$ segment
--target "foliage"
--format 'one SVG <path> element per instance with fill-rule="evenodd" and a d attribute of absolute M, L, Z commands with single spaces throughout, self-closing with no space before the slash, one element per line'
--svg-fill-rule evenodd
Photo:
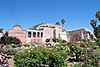
<path fill-rule="evenodd" d="M 61 20 L 62 26 L 62 28 L 65 22 L 65 20 L 63 19 Z"/>
<path fill-rule="evenodd" d="M 71 57 L 74 57 L 75 61 L 73 59 L 74 62 L 78 62 L 76 61 L 80 62 L 81 60 L 81 64 L 77 65 L 79 64 L 75 64 L 74 66 L 79 67 L 77 66 L 82 67 L 98 67 L 100 59 L 99 55 L 100 56 L 98 53 L 93 53 L 96 51 L 92 52 L 94 51 L 88 51 L 88 49 L 86 48 L 93 48 L 94 50 L 95 44 L 91 43 L 88 45 L 87 44 L 88 47 L 83 47 L 85 48 L 81 47 L 80 47 L 75 43 L 70 43 L 69 46 L 70 51 L 69 52 Z M 90 45 L 91 45 L 91 46 L 90 47 Z M 81 66 L 79 66 L 79 65 L 80 65 Z"/>
<path fill-rule="evenodd" d="M 11 49 L 9 51 L 8 50 L 6 54 L 9 55 L 15 55 L 18 51 L 19 50 Z"/>
<path fill-rule="evenodd" d="M 0 33 L 4 32 L 3 31 L 3 28 L 0 28 Z"/>
<path fill-rule="evenodd" d="M 5 46 L 2 48 L 0 50 L 2 53 L 7 54 L 7 53 L 10 49 L 10 46 L 8 45 L 6 46 Z"/>
<path fill-rule="evenodd" d="M 44 66 L 53 67 L 66 67 L 67 64 L 65 64 L 65 61 L 67 57 L 67 53 L 63 52 L 61 51 L 63 50 L 58 51 L 58 47 L 57 49 L 53 48 L 47 48 L 41 47 L 37 47 L 33 49 L 33 48 L 30 49 L 17 52 L 15 56 L 14 57 L 16 67 L 43 67 L 41 66 L 46 67 Z"/>
<path fill-rule="evenodd" d="M 53 42 L 65 43 L 67 41 L 63 40 L 56 38 L 52 38 Z"/>
<path fill-rule="evenodd" d="M 96 15 L 96 17 L 100 22 L 100 11 L 97 11 L 95 17 Z"/>
<path fill-rule="evenodd" d="M 86 58 L 82 65 L 82 67 L 98 67 L 99 63 L 98 65 L 100 58 L 98 55 L 97 55 L 90 52 L 91 53 L 86 53 L 88 54 L 84 57 Z"/>
<path fill-rule="evenodd" d="M 54 42 L 58 42 L 56 38 L 53 38 L 52 41 Z"/>
<path fill-rule="evenodd" d="M 69 47 L 70 51 L 70 55 L 73 57 L 76 57 L 74 59 L 77 61 L 81 60 L 79 59 L 82 53 L 81 54 L 81 50 L 77 45 L 77 43 L 70 43 Z"/>
<path fill-rule="evenodd" d="M 36 30 L 37 27 L 45 23 L 41 23 L 39 24 L 38 24 L 34 26 L 33 26 L 30 28 L 28 29 L 32 30 Z"/>
<path fill-rule="evenodd" d="M 10 46 L 14 48 L 18 46 L 15 44 L 10 44 Z"/>
<path fill-rule="evenodd" d="M 8 58 L 7 55 L 2 53 L 0 53 L 0 67 L 8 67 L 8 60 L 7 62 Z"/>
<path fill-rule="evenodd" d="M 100 38 L 96 39 L 95 43 L 96 42 L 99 47 L 100 45 Z"/>
<path fill-rule="evenodd" d="M 60 25 L 60 23 L 58 22 L 56 22 L 56 25 Z"/>
<path fill-rule="evenodd" d="M 61 23 L 64 24 L 65 22 L 64 18 L 63 20 L 62 18 Z"/>
<path fill-rule="evenodd" d="M 49 42 L 50 40 L 51 39 L 46 39 L 46 42 Z"/>
<path fill-rule="evenodd" d="M 62 43 L 66 43 L 66 40 L 62 40 Z"/>
<path fill-rule="evenodd" d="M 23 46 L 27 47 L 31 46 L 28 44 L 23 44 Z"/>
<path fill-rule="evenodd" d="M 21 43 L 19 39 L 15 37 L 8 36 L 7 32 L 5 35 L 1 37 L 1 41 L 6 44 L 13 44 L 11 43 L 16 44 L 17 44 Z"/>
<path fill-rule="evenodd" d="M 93 50 L 93 54 L 99 54 L 100 52 L 100 47 L 98 47 L 94 52 Z"/>
<path fill-rule="evenodd" d="M 21 44 L 17 44 L 18 47 L 21 47 L 23 45 Z"/>
<path fill-rule="evenodd" d="M 94 30 L 94 33 L 97 38 L 100 38 L 100 25 L 97 26 L 97 20 L 91 20 L 91 22 L 90 23 Z M 96 13 L 96 17 L 100 22 L 100 11 L 97 11 Z"/>
<path fill-rule="evenodd" d="M 80 67 L 81 65 L 81 63 L 77 63 L 79 64 L 74 64 L 74 67 Z"/>
<path fill-rule="evenodd" d="M 69 48 L 67 47 L 65 46 L 67 45 L 60 44 L 58 46 L 57 44 L 54 48 L 55 50 L 59 52 L 68 53 L 69 52 Z"/>

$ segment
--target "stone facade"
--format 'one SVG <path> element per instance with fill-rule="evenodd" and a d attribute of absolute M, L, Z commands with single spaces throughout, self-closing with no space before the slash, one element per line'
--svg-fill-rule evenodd
<path fill-rule="evenodd" d="M 28 30 L 30 29 L 26 30 L 23 30 L 21 26 L 19 25 L 14 25 L 12 29 L 10 29 L 7 31 L 9 35 L 8 36 L 16 37 L 24 44 L 45 44 L 46 39 L 50 39 L 55 38 L 66 40 L 67 42 L 70 40 L 68 40 L 66 31 L 59 25 L 51 24 L 43 24 L 39 26 L 35 29 L 37 30 Z"/>
<path fill-rule="evenodd" d="M 95 35 L 88 29 L 84 28 L 85 29 L 81 29 L 69 31 L 70 39 L 70 41 L 79 41 L 83 39 L 88 40 L 94 41 L 92 40 L 96 39 Z"/>
<path fill-rule="evenodd" d="M 91 30 L 85 29 L 81 29 L 69 31 L 64 30 L 60 25 L 50 24 L 41 24 L 43 25 L 39 25 L 35 30 L 28 30 L 30 29 L 26 30 L 23 30 L 21 26 L 19 25 L 14 25 L 13 28 L 8 30 L 7 33 L 8 31 L 8 36 L 17 37 L 22 43 L 23 44 L 45 44 L 46 39 L 50 39 L 55 38 L 64 40 L 68 42 L 73 41 L 80 41 L 81 39 L 92 40 L 96 39 L 96 38 L 92 32 L 89 31 Z"/>
<path fill-rule="evenodd" d="M 3 33 L 0 33 L 0 39 L 3 35 Z"/>
<path fill-rule="evenodd" d="M 26 43 L 29 44 L 44 44 L 44 31 L 38 30 L 27 30 L 27 34 L 26 37 L 27 35 L 26 39 Z"/>
<path fill-rule="evenodd" d="M 69 42 L 69 39 L 67 34 L 69 34 L 65 32 L 67 31 L 63 29 L 60 25 L 52 24 L 43 24 L 39 26 L 38 25 L 37 29 L 42 29 L 44 32 L 44 40 L 48 39 L 52 38 L 50 39 L 54 38 L 61 39 L 66 41 Z"/>
<path fill-rule="evenodd" d="M 26 42 L 26 35 L 27 31 L 22 29 L 23 28 L 19 25 L 15 25 L 14 27 L 13 25 L 13 28 L 8 30 L 7 33 L 8 31 L 8 36 L 10 36 L 18 38 L 21 42 L 21 43 L 25 44 Z"/>

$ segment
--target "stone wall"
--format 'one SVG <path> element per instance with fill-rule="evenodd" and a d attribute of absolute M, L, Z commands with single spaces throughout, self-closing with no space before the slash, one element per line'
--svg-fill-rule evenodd
<path fill-rule="evenodd" d="M 85 28 L 83 29 L 81 29 L 69 31 L 70 39 L 70 41 L 79 41 L 83 39 L 88 40 L 92 40 L 96 39 L 95 35 L 89 30 Z"/>
<path fill-rule="evenodd" d="M 24 44 L 26 41 L 26 32 L 27 34 L 26 30 L 24 30 L 20 27 L 22 26 L 17 25 L 16 24 L 13 28 L 8 30 L 7 33 L 8 31 L 8 36 L 10 36 L 18 38 L 21 42 L 22 43 Z"/>

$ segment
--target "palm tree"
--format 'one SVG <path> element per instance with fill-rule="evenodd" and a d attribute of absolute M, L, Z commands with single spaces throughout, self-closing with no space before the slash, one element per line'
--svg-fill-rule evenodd
<path fill-rule="evenodd" d="M 100 22 L 100 11 L 97 11 L 95 17 L 96 15 L 96 19 L 97 17 Z"/>
<path fill-rule="evenodd" d="M 91 20 L 90 25 L 91 23 L 91 26 L 95 29 L 96 28 L 97 20 Z"/>
<path fill-rule="evenodd" d="M 65 22 L 65 20 L 63 19 L 61 20 L 62 26 L 62 28 Z"/>
<path fill-rule="evenodd" d="M 90 25 L 91 23 L 91 25 L 94 29 L 94 35 L 98 38 L 100 38 L 100 25 L 97 26 L 97 20 L 91 20 Z M 95 16 L 100 22 L 100 11 L 97 11 L 95 15 Z"/>

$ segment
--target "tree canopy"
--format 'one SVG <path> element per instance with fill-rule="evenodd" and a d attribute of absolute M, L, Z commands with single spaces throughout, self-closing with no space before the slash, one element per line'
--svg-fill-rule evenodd
<path fill-rule="evenodd" d="M 56 22 L 56 25 L 60 25 L 60 23 L 58 22 Z"/>
<path fill-rule="evenodd" d="M 46 24 L 44 23 L 40 23 L 36 25 L 35 25 L 28 29 L 30 29 L 31 30 L 35 30 L 39 25 Z"/>
<path fill-rule="evenodd" d="M 61 23 L 64 24 L 65 22 L 64 18 L 63 20 L 62 18 Z"/>
<path fill-rule="evenodd" d="M 100 11 L 97 11 L 95 17 L 96 15 L 96 17 L 100 22 Z"/>
<path fill-rule="evenodd" d="M 94 30 L 94 35 L 98 38 L 100 38 L 100 25 L 97 26 L 97 20 L 91 20 L 91 22 L 90 23 Z M 95 17 L 96 15 L 96 17 L 100 22 L 100 11 L 97 11 Z"/>
<path fill-rule="evenodd" d="M 2 41 L 5 45 L 8 44 L 13 44 L 11 43 L 16 44 L 17 44 L 21 43 L 19 39 L 15 37 L 8 36 L 8 35 L 7 31 L 4 35 L 4 36 L 1 37 L 1 43 Z"/>
<path fill-rule="evenodd" d="M 0 33 L 4 32 L 3 31 L 3 28 L 0 28 Z"/>

